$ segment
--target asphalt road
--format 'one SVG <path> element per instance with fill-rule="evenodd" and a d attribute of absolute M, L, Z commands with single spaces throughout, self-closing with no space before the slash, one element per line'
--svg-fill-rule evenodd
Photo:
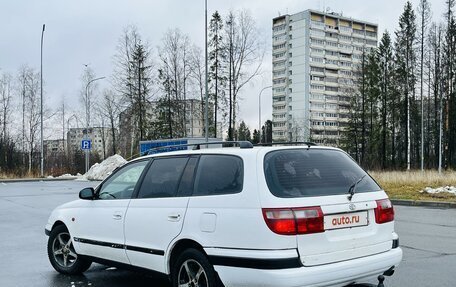
<path fill-rule="evenodd" d="M 46 251 L 47 238 L 44 234 L 44 226 L 52 209 L 60 204 L 77 198 L 78 191 L 84 187 L 97 185 L 93 182 L 69 181 L 0 183 L 0 287 L 7 287 L 55 287 L 77 287 L 88 286 L 101 287 L 105 286 L 114 287 L 170 286 L 162 279 L 127 271 L 110 268 L 101 265 L 95 264 L 82 276 L 63 276 L 54 271 L 48 261 Z M 433 209 L 414 207 L 396 206 L 396 229 L 400 237 L 400 243 L 404 253 L 404 260 L 392 277 L 388 277 L 385 282 L 385 287 L 446 286 L 456 286 L 455 266 L 456 262 L 456 209 Z"/>

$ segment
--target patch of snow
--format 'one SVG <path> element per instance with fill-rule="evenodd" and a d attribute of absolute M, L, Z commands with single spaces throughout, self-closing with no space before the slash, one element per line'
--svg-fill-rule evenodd
<path fill-rule="evenodd" d="M 102 180 L 106 178 L 108 176 L 118 167 L 122 166 L 123 165 L 127 162 L 122 156 L 116 154 L 110 157 L 109 157 L 100 163 L 96 163 L 89 169 L 90 170 L 79 179 L 83 180 Z"/>
<path fill-rule="evenodd" d="M 73 175 L 69 174 L 63 174 L 57 177 L 59 178 L 63 178 L 74 177 Z"/>
<path fill-rule="evenodd" d="M 48 179 L 52 179 L 55 178 L 51 175 L 47 176 Z"/>
<path fill-rule="evenodd" d="M 456 187 L 454 186 L 447 186 L 443 187 L 441 187 L 435 188 L 427 187 L 423 190 L 419 192 L 423 193 L 433 194 L 444 193 L 449 193 L 455 195 L 456 195 Z"/>

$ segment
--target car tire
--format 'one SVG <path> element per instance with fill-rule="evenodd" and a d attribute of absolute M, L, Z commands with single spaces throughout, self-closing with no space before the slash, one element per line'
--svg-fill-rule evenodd
<path fill-rule="evenodd" d="M 48 256 L 50 262 L 54 269 L 60 273 L 73 275 L 82 273 L 86 271 L 90 266 L 92 262 L 78 255 L 75 251 L 71 237 L 69 232 L 65 225 L 59 225 L 52 229 L 49 236 L 47 248 Z"/>
<path fill-rule="evenodd" d="M 177 287 L 183 285 L 203 287 L 218 287 L 222 286 L 216 272 L 206 256 L 203 253 L 196 249 L 191 248 L 183 251 L 173 264 L 171 272 L 172 287 Z"/>

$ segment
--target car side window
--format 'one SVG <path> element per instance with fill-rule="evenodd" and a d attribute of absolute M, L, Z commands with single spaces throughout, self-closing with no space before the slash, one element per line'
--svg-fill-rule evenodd
<path fill-rule="evenodd" d="M 144 160 L 136 162 L 126 165 L 112 175 L 109 179 L 104 182 L 98 192 L 98 199 L 104 200 L 107 199 L 130 199 L 132 195 L 136 185 L 144 169 L 149 162 L 148 160 Z"/>
<path fill-rule="evenodd" d="M 153 198 L 172 197 L 176 196 L 177 190 L 181 176 L 188 160 L 188 157 L 174 157 L 170 158 L 155 158 L 146 174 L 139 190 L 138 194 L 138 198 Z"/>
<path fill-rule="evenodd" d="M 193 194 L 195 196 L 231 194 L 242 192 L 243 186 L 243 163 L 242 159 L 236 156 L 226 155 L 202 155 L 199 162 L 195 180 L 195 188 Z"/>

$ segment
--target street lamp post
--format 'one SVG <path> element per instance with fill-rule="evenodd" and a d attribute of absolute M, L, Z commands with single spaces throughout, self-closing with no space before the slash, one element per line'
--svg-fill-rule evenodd
<path fill-rule="evenodd" d="M 268 87 L 264 87 L 260 92 L 258 97 L 259 101 L 259 127 L 258 131 L 259 135 L 259 143 L 261 143 L 261 95 L 264 90 L 270 88 L 272 88 L 272 86 L 266 86 Z"/>
<path fill-rule="evenodd" d="M 41 143 L 40 162 L 40 176 L 44 178 L 44 150 L 43 129 L 43 40 L 45 29 L 45 24 L 43 24 L 42 28 L 41 43 L 41 47 L 40 54 L 41 52 L 40 61 L 40 131 Z"/>
<path fill-rule="evenodd" d="M 72 118 L 76 119 L 76 124 L 77 128 L 79 128 L 78 119 L 76 115 L 74 114 L 70 116 L 67 120 L 67 133 L 71 132 L 70 131 L 70 121 Z M 69 154 L 70 146 L 67 142 L 67 148 L 65 150 L 66 153 Z M 68 142 L 69 138 L 67 135 L 67 140 Z"/>
<path fill-rule="evenodd" d="M 207 28 L 207 0 L 205 0 L 205 141 L 208 142 L 208 121 L 209 123 L 208 114 L 208 49 Z"/>
<path fill-rule="evenodd" d="M 89 110 L 90 103 L 89 94 L 89 88 L 90 84 L 94 82 L 106 78 L 104 77 L 98 77 L 100 78 L 96 78 L 89 81 L 86 86 L 86 130 L 84 138 L 87 140 L 90 137 L 88 136 L 89 128 L 90 117 Z M 85 152 L 85 172 L 86 174 L 89 169 L 89 160 L 90 150 L 86 149 Z"/>

